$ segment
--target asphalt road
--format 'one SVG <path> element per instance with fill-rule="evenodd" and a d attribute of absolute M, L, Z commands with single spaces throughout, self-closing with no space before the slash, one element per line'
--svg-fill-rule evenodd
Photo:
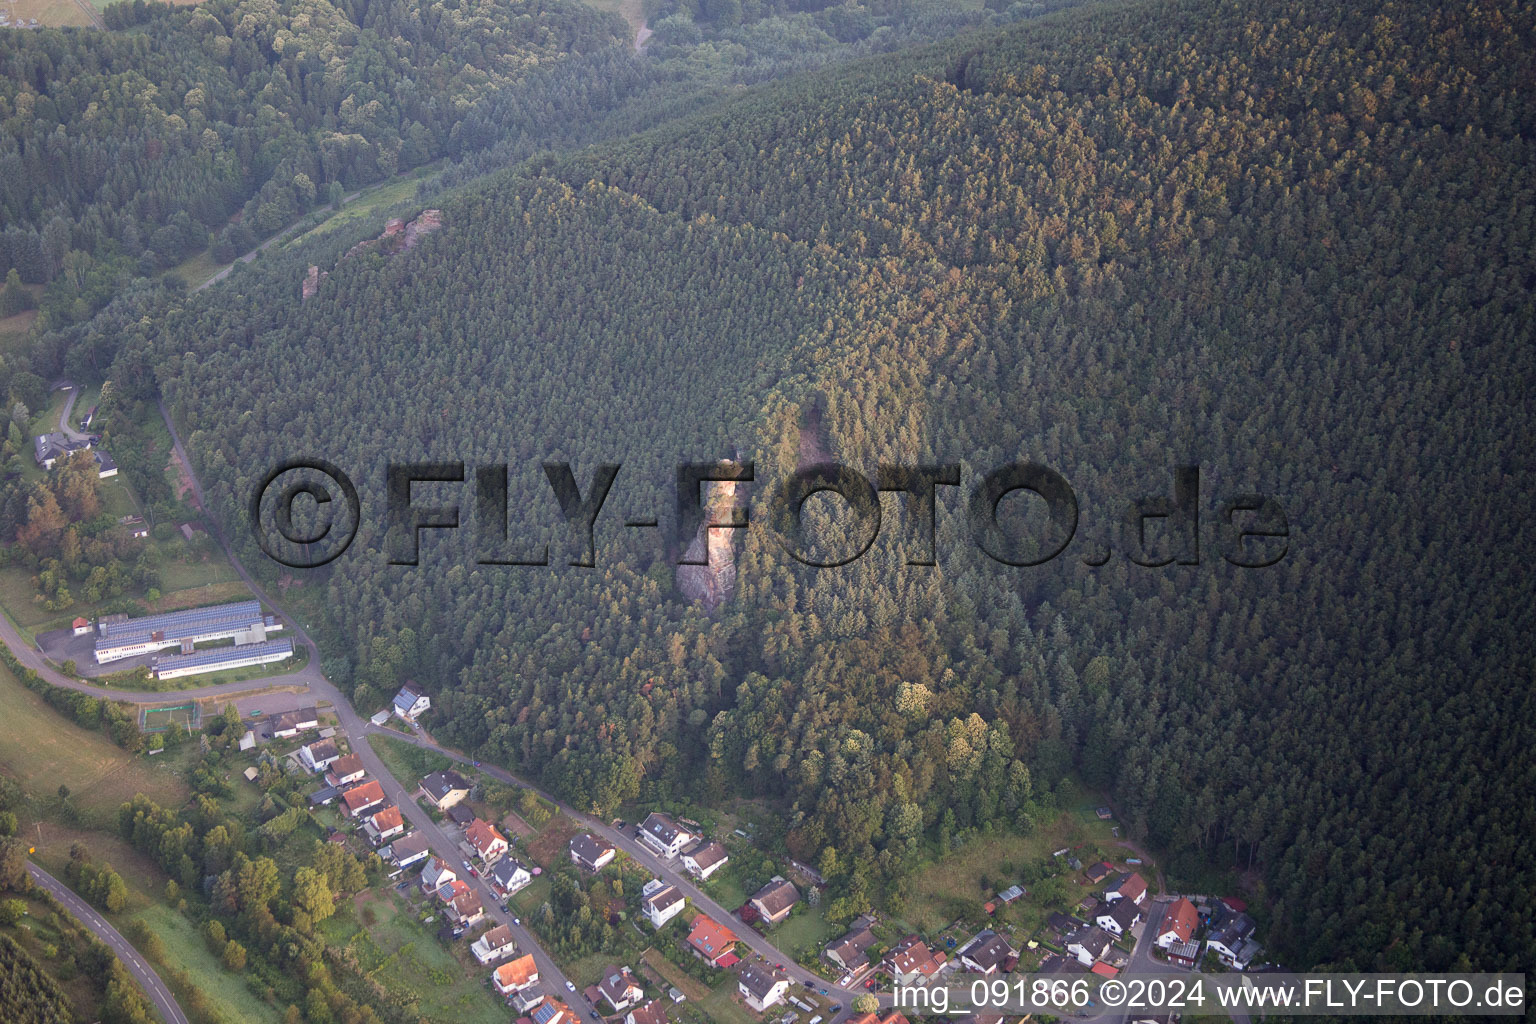
<path fill-rule="evenodd" d="M 65 885 L 39 867 L 29 862 L 27 868 L 34 881 L 54 896 L 73 915 L 113 951 L 145 992 L 167 1024 L 191 1024 L 159 976 L 123 936 L 97 912 Z"/>

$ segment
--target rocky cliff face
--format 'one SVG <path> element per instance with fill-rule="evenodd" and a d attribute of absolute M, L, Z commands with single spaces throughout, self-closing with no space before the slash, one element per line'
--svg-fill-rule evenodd
<path fill-rule="evenodd" d="M 730 528 L 709 528 L 702 525 L 687 549 L 688 560 L 699 560 L 707 550 L 707 565 L 684 564 L 677 567 L 677 585 L 686 598 L 703 606 L 706 611 L 712 612 L 730 598 L 734 591 L 736 579 L 736 568 L 734 562 L 734 535 L 737 531 Z M 724 521 L 732 508 L 737 507 L 738 496 L 737 483 L 733 481 L 718 481 L 708 484 L 705 522 Z"/>

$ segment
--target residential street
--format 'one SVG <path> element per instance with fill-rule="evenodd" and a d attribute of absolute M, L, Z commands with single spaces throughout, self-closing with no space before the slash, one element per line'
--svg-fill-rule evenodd
<path fill-rule="evenodd" d="M 28 862 L 27 868 L 34 881 L 53 895 L 73 915 L 113 951 L 139 984 L 167 1024 L 189 1024 L 188 1019 L 158 975 L 124 937 L 93 908 L 61 882 L 33 863 Z"/>

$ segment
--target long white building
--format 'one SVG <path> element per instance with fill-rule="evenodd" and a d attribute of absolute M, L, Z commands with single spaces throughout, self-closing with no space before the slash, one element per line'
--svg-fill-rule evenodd
<path fill-rule="evenodd" d="M 217 648 L 186 654 L 165 656 L 155 660 L 153 670 L 157 679 L 166 679 L 277 662 L 291 657 L 293 653 L 292 640 L 283 639 L 251 644 Z"/>
<path fill-rule="evenodd" d="M 232 638 L 238 646 L 265 642 L 267 633 L 279 630 L 283 627 L 275 617 L 263 615 L 258 601 L 251 600 L 110 622 L 103 621 L 98 624 L 94 653 L 97 663 L 101 664 L 175 647 L 190 656 L 194 644 Z"/>

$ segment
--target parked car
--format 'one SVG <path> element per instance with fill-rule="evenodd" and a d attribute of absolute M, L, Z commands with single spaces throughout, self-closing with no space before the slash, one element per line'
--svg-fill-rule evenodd
<path fill-rule="evenodd" d="M 566 979 L 565 986 L 569 991 L 574 993 L 576 989 L 574 985 L 571 981 L 567 980 Z"/>

